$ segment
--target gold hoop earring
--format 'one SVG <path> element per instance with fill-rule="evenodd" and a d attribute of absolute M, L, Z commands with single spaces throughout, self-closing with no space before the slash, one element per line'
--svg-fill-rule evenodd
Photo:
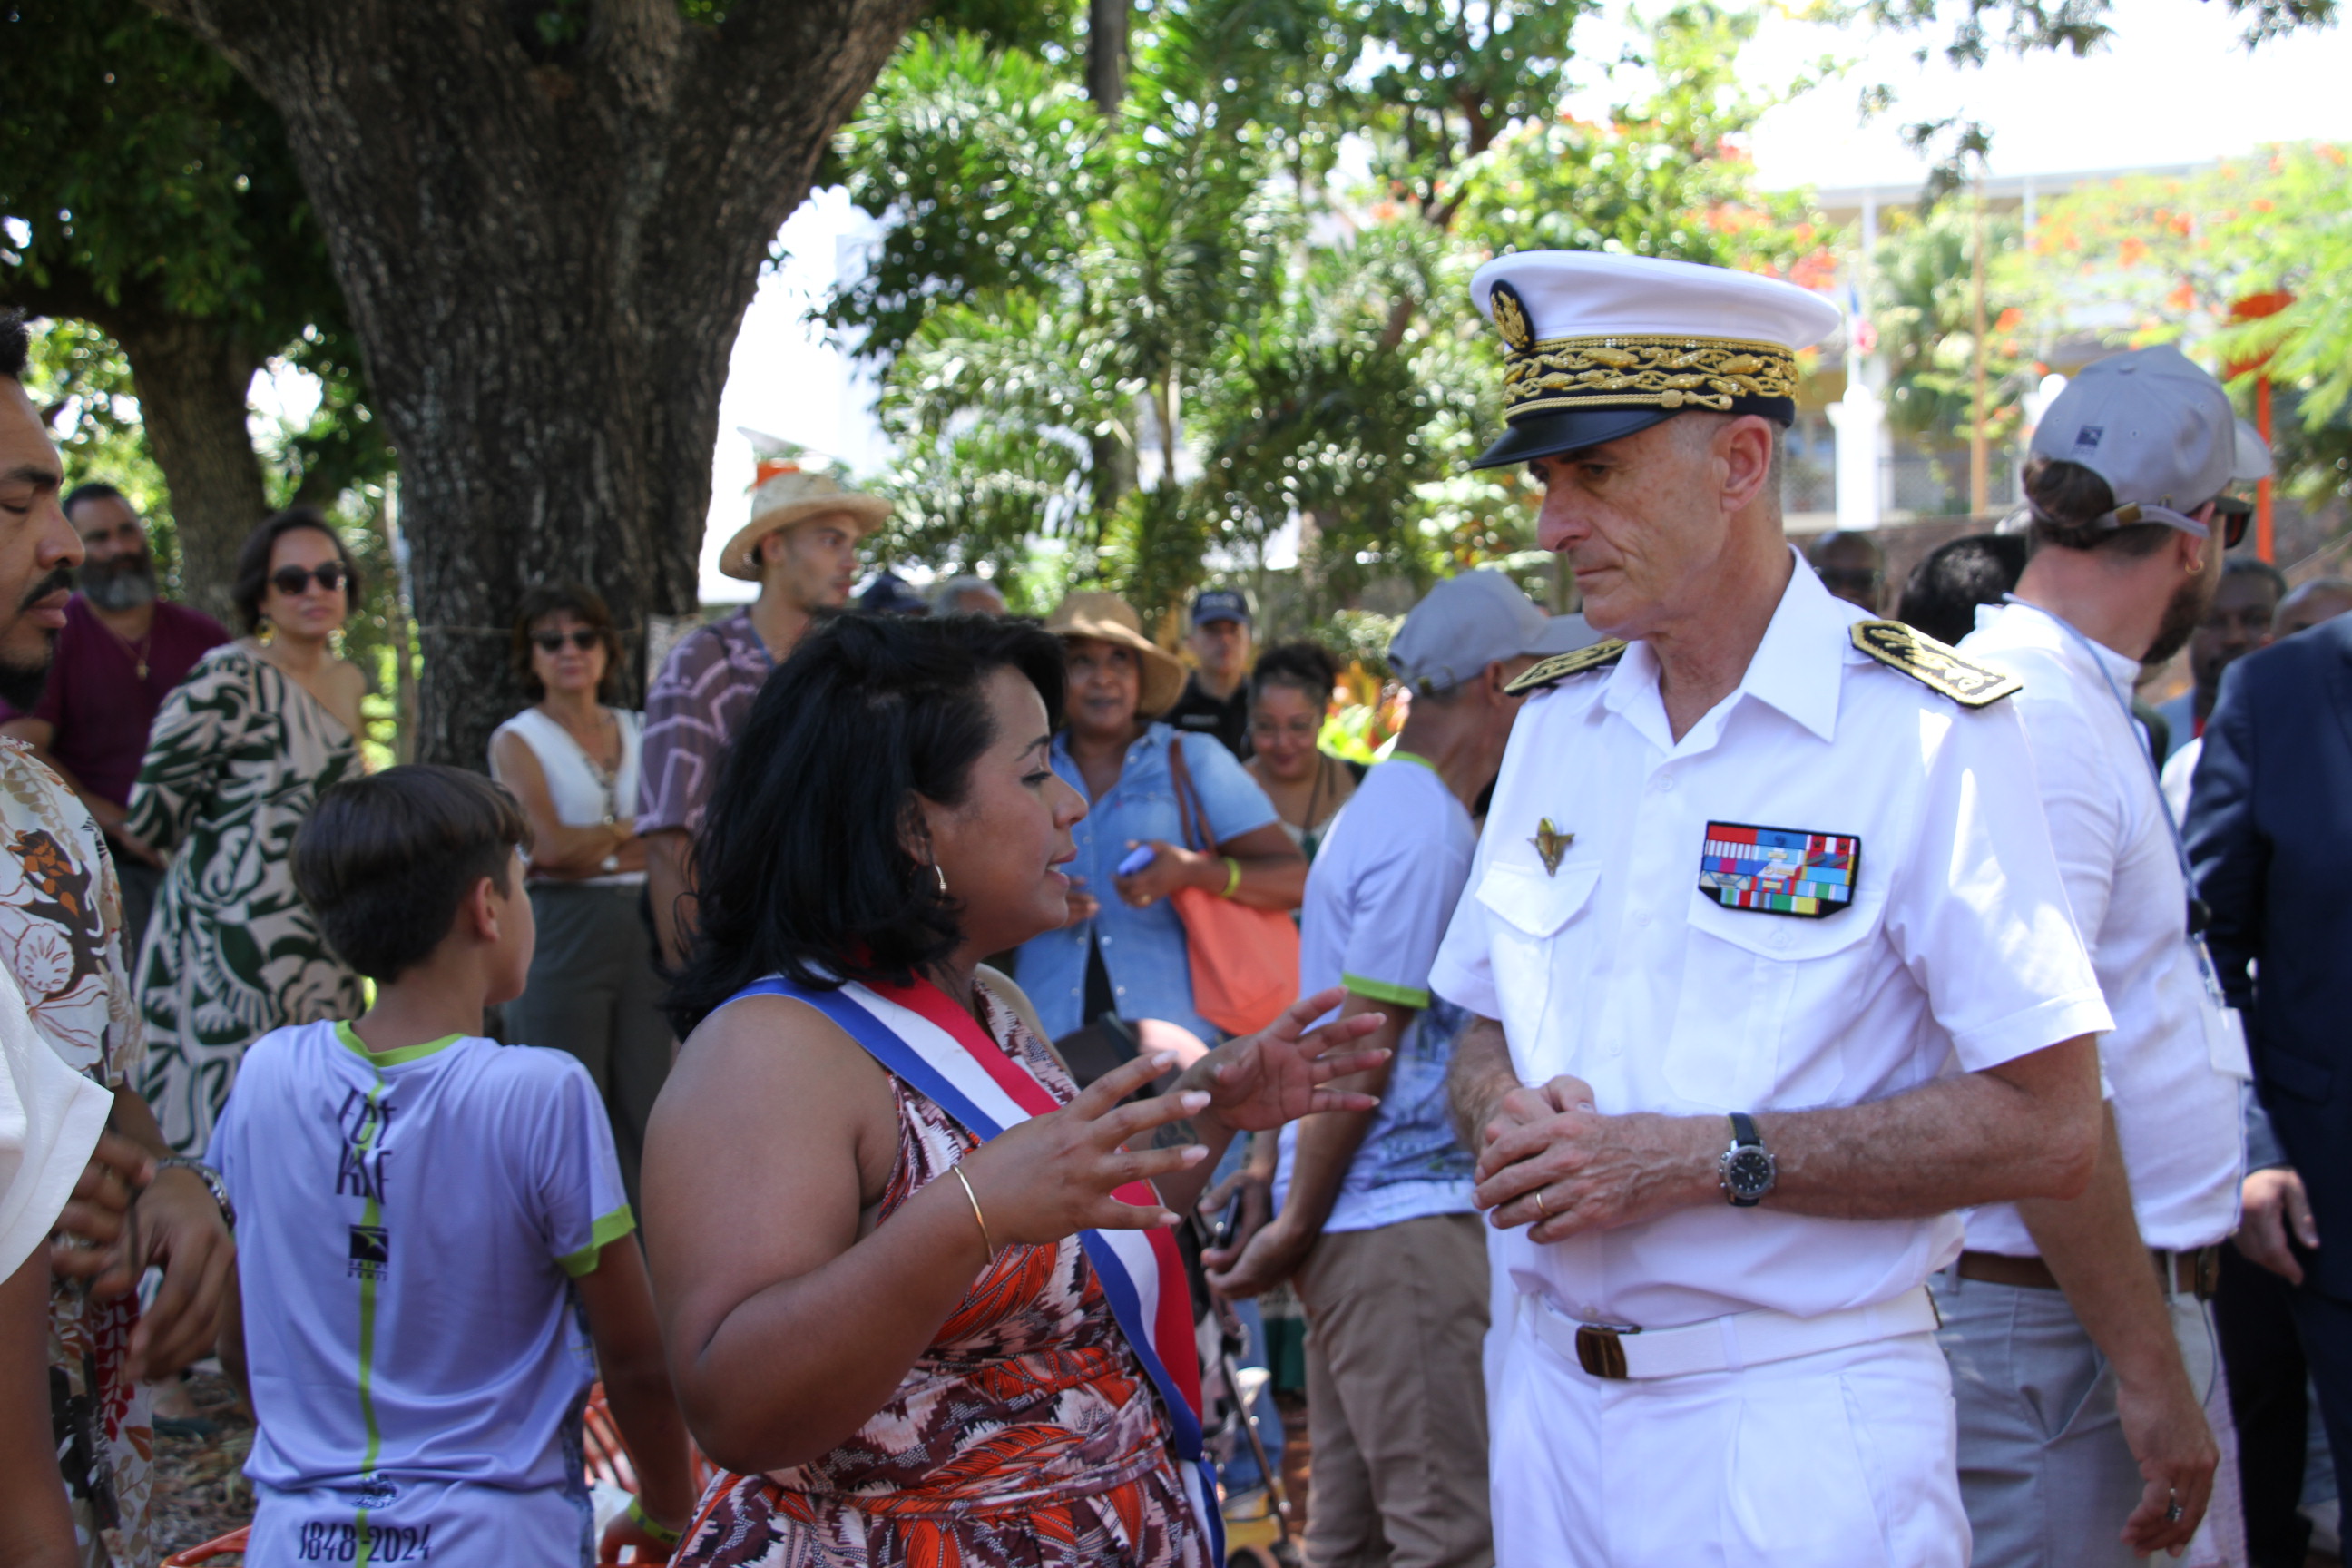
<path fill-rule="evenodd" d="M 947 880 L 943 868 L 935 861 L 930 868 L 934 873 L 937 884 L 937 895 L 943 900 L 947 896 L 948 889 Z"/>

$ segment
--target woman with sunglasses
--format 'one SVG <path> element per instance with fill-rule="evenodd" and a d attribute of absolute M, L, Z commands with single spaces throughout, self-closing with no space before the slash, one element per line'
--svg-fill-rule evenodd
<path fill-rule="evenodd" d="M 512 635 L 512 668 L 534 702 L 494 731 L 489 746 L 490 773 L 517 795 L 532 830 L 528 868 L 537 941 L 524 994 L 503 1008 L 500 1036 L 509 1042 L 557 1047 L 580 1058 L 604 1098 L 631 1205 L 638 1202 L 638 1170 L 646 1121 L 668 1071 L 673 1050 L 671 1030 L 656 1005 L 661 987 L 652 963 L 650 922 L 640 908 L 646 878 L 646 847 L 636 835 L 641 716 L 604 703 L 616 681 L 624 648 L 604 599 L 583 584 L 532 588 L 524 597 Z"/>
<path fill-rule="evenodd" d="M 280 1026 L 356 1017 L 363 1008 L 359 979 L 330 949 L 294 888 L 289 858 L 293 836 L 321 791 L 363 769 L 358 745 L 364 676 L 332 648 L 360 590 L 354 564 L 331 523 L 312 509 L 295 508 L 267 519 L 240 547 L 232 595 L 247 635 L 210 651 L 163 700 L 129 806 L 130 829 L 172 858 L 135 971 L 148 1042 L 142 1087 L 168 1139 L 183 1152 L 202 1155 L 247 1043 Z"/>

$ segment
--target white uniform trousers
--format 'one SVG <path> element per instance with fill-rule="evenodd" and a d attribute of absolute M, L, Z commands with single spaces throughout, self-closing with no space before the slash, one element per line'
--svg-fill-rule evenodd
<path fill-rule="evenodd" d="M 1523 1307 L 1489 1387 L 1493 1512 L 1497 1568 L 1966 1568 L 1971 1542 L 1957 1480 L 1955 1412 L 1948 1364 L 1932 1334 L 1913 1334 L 1731 1372 L 1650 1380 L 1599 1380 L 1537 1339 L 1528 1325 Z"/>

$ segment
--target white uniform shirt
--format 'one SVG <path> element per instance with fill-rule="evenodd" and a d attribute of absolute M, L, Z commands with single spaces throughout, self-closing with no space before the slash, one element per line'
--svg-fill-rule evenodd
<path fill-rule="evenodd" d="M 2186 928 L 2188 889 L 2142 734 L 2117 700 L 2137 676 L 2137 662 L 2110 649 L 2079 642 L 2053 616 L 2025 605 L 1980 608 L 1977 630 L 1962 646 L 1967 658 L 2018 675 L 2025 689 L 2015 699 L 2033 752 L 2043 805 L 2070 902 L 2116 1026 L 2101 1042 L 2101 1056 L 2143 1238 L 2154 1248 L 2189 1249 L 2220 1241 L 2236 1226 L 2243 1158 L 2240 1083 L 2247 1071 L 2241 1035 L 2209 998 Z M 2012 1205 L 1979 1209 L 1967 1219 L 1969 1247 L 2016 1256 L 2038 1251 Z"/>
<path fill-rule="evenodd" d="M 1675 742 L 1649 648 L 1636 643 L 1610 671 L 1583 674 L 1529 700 L 1513 731 L 1470 882 L 1433 973 L 1432 989 L 1504 1025 L 1517 1074 L 1531 1084 L 1568 1072 L 1591 1082 L 1601 1111 L 1688 1114 L 1851 1105 L 1902 1093 L 1954 1068 L 1981 1070 L 2111 1025 L 2069 913 L 2038 800 L 2023 729 L 2010 701 L 1969 710 L 1852 647 L 1848 626 L 1860 618 L 1801 562 L 1739 687 Z M 1893 1299 L 1951 1260 L 1962 1240 L 1958 1216 L 1871 1221 L 1796 1215 L 1767 1205 L 1748 1210 L 1716 1203 L 1542 1247 L 1523 1227 L 1498 1234 L 1499 1258 L 1517 1284 L 1581 1321 L 1664 1328 L 1762 1307 L 1806 1317 Z M 1858 877 L 1850 906 L 1817 920 L 1721 907 L 1697 887 L 1710 823 L 1858 837 Z M 1542 818 L 1576 836 L 1551 875 L 1530 840 Z"/>

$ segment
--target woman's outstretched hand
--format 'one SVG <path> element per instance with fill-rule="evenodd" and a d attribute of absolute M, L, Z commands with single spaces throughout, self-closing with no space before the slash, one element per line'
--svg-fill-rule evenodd
<path fill-rule="evenodd" d="M 988 1238 L 995 1246 L 1053 1244 L 1082 1229 L 1166 1227 L 1180 1217 L 1166 1206 L 1130 1205 L 1111 1196 L 1113 1190 L 1129 1183 L 1150 1180 L 1195 1166 L 1209 1152 L 1184 1131 L 1181 1141 L 1159 1148 L 1152 1133 L 1201 1112 L 1213 1099 L 1205 1090 L 1175 1091 L 1121 1106 L 1120 1100 L 1146 1087 L 1177 1062 L 1172 1052 L 1140 1056 L 1096 1080 L 1067 1106 L 1022 1123 L 965 1157 L 961 1166 L 983 1217 Z"/>
<path fill-rule="evenodd" d="M 1383 1049 L 1352 1049 L 1349 1044 L 1377 1030 L 1384 1019 L 1380 1013 L 1361 1013 L 1309 1031 L 1308 1024 L 1341 1005 L 1346 992 L 1338 986 L 1298 1001 L 1273 1024 L 1255 1035 L 1234 1040 L 1209 1054 L 1179 1079 L 1176 1089 L 1206 1090 L 1209 1112 L 1235 1131 L 1266 1131 L 1313 1112 L 1370 1110 L 1380 1103 L 1374 1095 L 1326 1088 L 1331 1079 L 1376 1067 L 1391 1054 Z"/>

